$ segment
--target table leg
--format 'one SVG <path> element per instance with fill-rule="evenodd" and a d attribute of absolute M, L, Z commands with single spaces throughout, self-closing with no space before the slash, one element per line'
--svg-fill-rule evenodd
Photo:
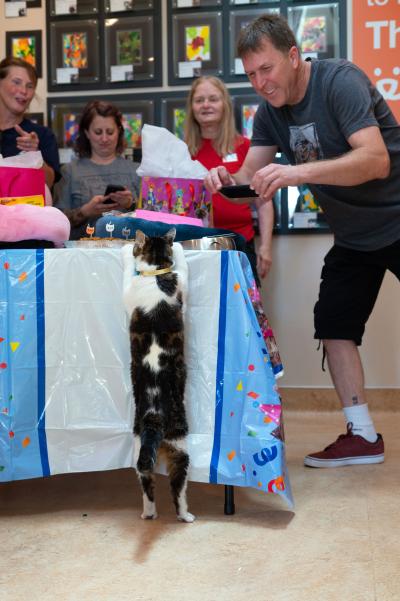
<path fill-rule="evenodd" d="M 232 515 L 235 513 L 234 494 L 234 487 L 231 485 L 225 485 L 225 495 L 224 514 L 227 515 Z"/>

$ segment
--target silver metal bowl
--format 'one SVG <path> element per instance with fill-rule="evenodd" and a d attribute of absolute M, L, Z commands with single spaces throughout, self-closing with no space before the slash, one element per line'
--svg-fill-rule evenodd
<path fill-rule="evenodd" d="M 218 235 L 183 241 L 180 242 L 183 248 L 187 250 L 234 250 L 236 247 L 235 243 L 234 234 L 228 234 L 224 235 Z"/>

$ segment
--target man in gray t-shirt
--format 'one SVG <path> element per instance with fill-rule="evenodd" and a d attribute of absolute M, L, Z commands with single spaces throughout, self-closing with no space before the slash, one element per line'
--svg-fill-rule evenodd
<path fill-rule="evenodd" d="M 240 170 L 232 176 L 222 167 L 211 169 L 204 183 L 214 193 L 223 185 L 250 184 L 259 196 L 259 202 L 270 202 L 281 187 L 308 185 L 321 206 L 334 235 L 334 245 L 325 258 L 318 301 L 315 307 L 315 338 L 322 340 L 333 382 L 342 404 L 348 431 L 323 451 L 305 456 L 305 465 L 316 467 L 333 467 L 350 464 L 381 463 L 384 459 L 384 446 L 382 436 L 376 433 L 365 399 L 363 370 L 358 350 L 367 320 L 374 306 L 386 269 L 390 269 L 400 280 L 400 128 L 384 99 L 361 70 L 346 60 L 302 60 L 294 35 L 281 15 L 263 15 L 241 30 L 237 49 L 249 79 L 257 93 L 264 98 L 255 117 L 251 147 Z M 283 165 L 272 162 L 278 149 L 286 155 L 291 165 Z"/>

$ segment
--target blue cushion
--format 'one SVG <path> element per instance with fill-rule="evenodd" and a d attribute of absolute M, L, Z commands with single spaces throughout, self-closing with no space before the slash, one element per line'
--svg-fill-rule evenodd
<path fill-rule="evenodd" d="M 176 234 L 175 241 L 179 241 L 202 238 L 206 236 L 221 235 L 229 234 L 234 236 L 236 248 L 242 251 L 246 244 L 245 238 L 241 235 L 225 229 L 219 228 L 208 228 L 184 224 L 170 224 L 162 222 L 146 220 L 129 216 L 123 216 L 105 215 L 98 219 L 96 223 L 95 236 L 102 238 L 134 238 L 136 230 L 139 229 L 148 236 L 160 236 L 165 234 L 172 228 L 176 228 Z M 113 227 L 112 231 L 107 231 L 106 226 L 109 223 L 109 230 Z"/>

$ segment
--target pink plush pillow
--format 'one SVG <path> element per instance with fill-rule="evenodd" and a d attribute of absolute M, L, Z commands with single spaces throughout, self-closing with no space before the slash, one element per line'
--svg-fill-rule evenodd
<path fill-rule="evenodd" d="M 56 208 L 51 206 L 40 207 L 26 204 L 14 205 L 0 205 L 0 241 L 6 242 L 10 242 L 33 239 L 50 241 L 58 244 L 69 239 L 70 231 L 70 222 L 63 212 Z"/>

